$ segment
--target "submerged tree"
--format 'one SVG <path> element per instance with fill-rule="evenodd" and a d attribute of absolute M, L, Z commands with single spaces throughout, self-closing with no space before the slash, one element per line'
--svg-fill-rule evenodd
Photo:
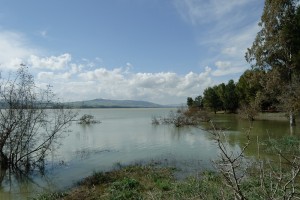
<path fill-rule="evenodd" d="M 291 125 L 295 125 L 294 117 L 296 112 L 298 112 L 300 108 L 296 105 L 300 100 L 299 98 L 292 102 L 285 100 L 290 100 L 290 97 L 294 96 L 293 86 L 297 85 L 299 86 L 300 63 L 299 62 L 300 48 L 299 37 L 300 23 L 298 22 L 299 14 L 299 8 L 298 4 L 299 0 L 266 0 L 260 24 L 261 29 L 257 34 L 256 38 L 251 48 L 249 48 L 246 54 L 246 59 L 248 62 L 253 64 L 253 68 L 259 68 L 266 71 L 266 80 L 270 80 L 263 85 L 267 94 L 279 92 L 277 96 L 285 109 L 289 114 Z M 283 93 L 287 99 L 282 97 Z"/>
<path fill-rule="evenodd" d="M 37 88 L 34 82 L 33 76 L 29 74 L 28 69 L 23 66 L 16 72 L 15 76 L 11 76 L 7 79 L 1 78 L 0 97 L 1 106 L 0 113 L 0 161 L 2 167 L 11 167 L 23 170 L 29 170 L 36 166 L 40 166 L 44 165 L 45 157 L 51 148 L 55 143 L 62 132 L 66 131 L 72 121 L 73 121 L 77 114 L 70 109 L 66 109 L 60 104 L 55 101 L 55 97 L 51 90 L 50 86 L 44 90 Z"/>

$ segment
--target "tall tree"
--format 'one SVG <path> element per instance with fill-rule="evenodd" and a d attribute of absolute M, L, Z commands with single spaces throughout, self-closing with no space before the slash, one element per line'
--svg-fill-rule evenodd
<path fill-rule="evenodd" d="M 205 89 L 203 95 L 204 95 L 203 99 L 204 103 L 204 106 L 212 110 L 216 113 L 222 106 L 222 103 L 216 91 L 217 91 L 217 86 L 212 87 L 207 87 L 209 88 Z"/>
<path fill-rule="evenodd" d="M 193 107 L 194 103 L 194 101 L 192 97 L 187 97 L 187 105 L 189 108 Z"/>
<path fill-rule="evenodd" d="M 297 13 L 300 9 L 296 6 L 299 0 L 265 0 L 265 4 L 262 16 L 259 25 L 261 29 L 258 33 L 251 48 L 249 48 L 246 54 L 246 60 L 251 63 L 253 68 L 259 68 L 266 71 L 266 80 L 270 79 L 272 81 L 277 80 L 275 85 L 271 82 L 267 82 L 264 86 L 265 91 L 280 90 L 278 97 L 282 102 L 287 112 L 289 113 L 291 125 L 295 125 L 294 115 L 299 109 L 295 105 L 291 106 L 290 102 L 286 103 L 285 98 L 279 98 L 284 94 L 289 94 L 286 96 L 294 96 L 292 85 L 299 85 L 299 76 L 300 66 L 298 61 L 300 48 L 299 43 L 299 26 L 297 26 Z"/>
<path fill-rule="evenodd" d="M 264 71 L 257 69 L 253 69 L 255 70 L 247 70 L 241 75 L 237 84 L 236 83 L 236 88 L 239 99 L 241 105 L 249 105 L 250 103 L 255 101 L 256 97 L 258 92 L 262 90 L 262 80 L 264 75 Z"/>
<path fill-rule="evenodd" d="M 216 91 L 218 96 L 219 96 L 220 100 L 222 103 L 222 109 L 226 111 L 226 108 L 224 107 L 225 103 L 226 100 L 224 99 L 226 98 L 225 95 L 226 85 L 224 83 L 220 83 L 222 84 L 217 85 L 217 87 Z"/>
<path fill-rule="evenodd" d="M 227 110 L 231 112 L 235 112 L 237 110 L 238 106 L 238 96 L 236 92 L 236 88 L 235 84 L 233 80 L 229 80 L 228 84 L 225 86 L 224 101 L 224 105 L 225 110 Z"/>
<path fill-rule="evenodd" d="M 199 96 L 195 97 L 194 104 L 194 106 L 200 109 L 202 109 L 204 105 L 203 104 L 203 98 L 200 94 Z"/>

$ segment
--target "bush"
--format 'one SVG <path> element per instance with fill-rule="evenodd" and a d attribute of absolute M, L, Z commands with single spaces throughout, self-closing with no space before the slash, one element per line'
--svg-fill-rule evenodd
<path fill-rule="evenodd" d="M 152 117 L 152 123 L 153 125 L 166 124 L 172 124 L 178 127 L 193 125 L 198 125 L 202 122 L 207 122 L 211 119 L 210 118 L 207 112 L 202 110 L 196 109 L 191 109 L 179 108 L 176 112 L 172 111 L 170 111 L 169 115 L 166 117 Z"/>
<path fill-rule="evenodd" d="M 94 120 L 94 116 L 86 114 L 85 114 L 80 118 L 78 123 L 81 124 L 89 124 L 100 123 L 100 121 Z"/>
<path fill-rule="evenodd" d="M 113 200 L 118 200 L 137 199 L 142 199 L 142 197 L 139 191 L 140 187 L 141 187 L 139 182 L 136 180 L 131 178 L 127 178 L 127 177 L 120 181 L 114 182 L 110 188 L 111 198 Z"/>

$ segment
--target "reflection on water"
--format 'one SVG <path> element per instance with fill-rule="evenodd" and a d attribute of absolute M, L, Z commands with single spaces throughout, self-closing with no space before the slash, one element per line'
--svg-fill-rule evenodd
<path fill-rule="evenodd" d="M 210 139 L 210 134 L 202 128 L 189 127 L 177 128 L 173 126 L 163 125 L 156 126 L 151 124 L 151 120 L 153 116 L 168 116 L 170 109 L 88 109 L 80 111 L 80 116 L 84 114 L 90 114 L 94 116 L 96 120 L 100 120 L 102 124 L 82 125 L 74 123 L 71 128 L 71 132 L 66 133 L 65 138 L 60 141 L 62 145 L 60 149 L 54 149 L 48 159 L 45 176 L 41 176 L 38 172 L 33 173 L 28 179 L 22 179 L 19 177 L 9 176 L 7 171 L 0 178 L 4 178 L 1 185 L 0 192 L 0 199 L 25 199 L 31 194 L 35 194 L 38 192 L 61 190 L 71 186 L 81 179 L 89 175 L 94 171 L 104 170 L 109 170 L 115 167 L 116 163 L 127 164 L 137 162 L 148 162 L 152 160 L 163 165 L 171 165 L 182 169 L 180 175 L 199 172 L 197 171 L 211 168 L 211 160 L 216 159 L 218 152 L 216 146 Z M 242 134 L 249 129 L 249 122 L 240 120 L 234 115 L 215 115 L 214 120 L 217 127 L 223 128 L 226 134 L 228 134 L 231 148 L 238 150 L 247 140 Z M 288 122 L 255 121 L 251 133 L 251 137 L 254 138 L 258 137 L 262 140 L 272 137 L 279 137 L 285 134 L 290 134 Z M 255 144 L 251 144 L 246 154 L 254 157 L 256 148 Z M 299 135 L 299 128 L 295 127 L 292 134 Z M 204 128 L 208 124 L 203 124 Z"/>
<path fill-rule="evenodd" d="M 240 120 L 237 115 L 215 115 L 214 121 L 217 125 L 219 124 L 223 127 L 227 129 L 229 134 L 228 133 L 229 142 L 232 146 L 237 145 L 241 147 L 247 142 L 247 138 L 245 136 L 246 132 L 250 132 L 250 138 L 251 142 L 245 153 L 247 156 L 256 157 L 257 155 L 257 140 L 260 144 L 271 138 L 278 139 L 284 136 L 292 135 L 300 137 L 300 126 L 290 127 L 288 120 L 276 120 L 272 121 L 264 120 L 258 120 L 251 123 L 246 120 Z M 260 157 L 266 157 L 271 156 L 264 152 L 260 152 Z"/>

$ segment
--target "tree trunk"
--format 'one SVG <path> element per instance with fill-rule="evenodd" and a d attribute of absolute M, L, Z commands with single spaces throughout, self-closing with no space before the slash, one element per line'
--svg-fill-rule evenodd
<path fill-rule="evenodd" d="M 294 128 L 294 126 L 290 126 L 290 135 L 293 136 L 295 131 Z"/>
<path fill-rule="evenodd" d="M 8 168 L 1 168 L 0 166 L 0 185 L 1 185 L 5 177 L 6 173 L 6 172 Z"/>
<path fill-rule="evenodd" d="M 8 166 L 8 159 L 6 155 L 1 151 L 0 154 L 0 165 L 1 169 L 6 169 Z"/>
<path fill-rule="evenodd" d="M 295 115 L 291 112 L 290 111 L 289 116 L 290 126 L 296 126 Z"/>

